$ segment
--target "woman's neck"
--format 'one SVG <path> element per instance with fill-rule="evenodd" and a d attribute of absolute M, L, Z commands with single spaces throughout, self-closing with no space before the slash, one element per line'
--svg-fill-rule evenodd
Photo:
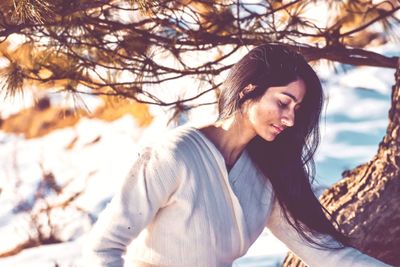
<path fill-rule="evenodd" d="M 200 128 L 200 129 L 214 144 L 223 156 L 227 165 L 231 166 L 234 164 L 245 147 L 255 135 L 255 132 L 251 128 L 246 125 L 245 121 L 238 116 L 234 117 L 233 116 L 227 119 L 218 121 L 210 125 Z"/>

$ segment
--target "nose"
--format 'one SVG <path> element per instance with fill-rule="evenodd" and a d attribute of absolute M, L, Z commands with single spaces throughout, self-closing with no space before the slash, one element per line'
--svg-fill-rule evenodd
<path fill-rule="evenodd" d="M 287 127 L 292 127 L 294 124 L 295 119 L 295 115 L 294 111 L 289 111 L 282 117 L 281 122 L 281 123 Z"/>

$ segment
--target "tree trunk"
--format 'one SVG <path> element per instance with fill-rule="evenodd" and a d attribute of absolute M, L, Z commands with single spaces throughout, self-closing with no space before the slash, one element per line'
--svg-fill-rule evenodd
<path fill-rule="evenodd" d="M 376 156 L 370 161 L 357 167 L 353 170 L 343 174 L 343 179 L 324 192 L 320 199 L 321 203 L 331 212 L 346 233 L 355 240 L 353 246 L 365 253 L 392 265 L 400 266 L 400 140 L 400 59 L 395 76 L 396 82 L 392 90 L 391 107 L 389 113 L 389 123 L 386 134 L 380 143 Z M 282 265 L 286 267 L 306 266 L 301 260 L 290 252 Z"/>

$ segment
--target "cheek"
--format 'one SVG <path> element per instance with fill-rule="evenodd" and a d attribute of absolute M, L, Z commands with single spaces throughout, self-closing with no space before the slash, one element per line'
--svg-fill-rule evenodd
<path fill-rule="evenodd" d="M 260 106 L 258 106 L 257 112 L 258 116 L 264 119 L 265 120 L 273 120 L 278 116 L 280 111 L 278 107 L 272 103 L 270 103 Z"/>
<path fill-rule="evenodd" d="M 249 120 L 256 124 L 265 124 L 277 117 L 279 114 L 278 110 L 267 106 L 256 106 L 249 110 Z"/>

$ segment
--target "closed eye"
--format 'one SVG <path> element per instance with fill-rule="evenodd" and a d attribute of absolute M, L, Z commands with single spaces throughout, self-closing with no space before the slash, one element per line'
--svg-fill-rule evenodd
<path fill-rule="evenodd" d="M 281 102 L 283 101 L 278 101 L 280 107 L 285 108 L 289 105 L 289 103 Z"/>
<path fill-rule="evenodd" d="M 279 107 L 285 109 L 289 107 L 290 103 L 291 102 L 285 103 L 287 102 L 283 102 L 279 100 L 278 101 Z M 294 107 L 294 111 L 297 112 L 301 106 L 302 105 L 298 104 Z"/>

